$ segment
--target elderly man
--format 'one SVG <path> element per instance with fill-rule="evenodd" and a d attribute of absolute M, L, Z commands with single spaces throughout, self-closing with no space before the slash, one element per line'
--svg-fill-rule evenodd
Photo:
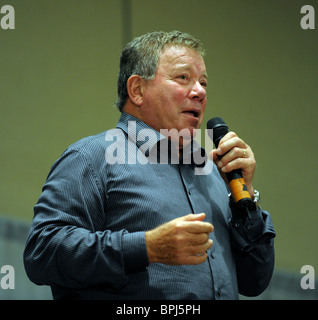
<path fill-rule="evenodd" d="M 51 285 L 54 299 L 238 299 L 238 293 L 250 296 L 258 295 L 267 287 L 272 275 L 274 264 L 273 240 L 275 233 L 269 213 L 261 209 L 255 204 L 247 218 L 229 195 L 227 184 L 222 178 L 222 174 L 240 168 L 248 190 L 253 200 L 255 191 L 252 182 L 255 166 L 255 160 L 251 148 L 233 132 L 226 134 L 219 143 L 219 147 L 210 154 L 215 163 L 207 160 L 200 164 L 193 160 L 198 152 L 206 157 L 205 150 L 193 140 L 202 122 L 207 100 L 206 91 L 208 80 L 202 43 L 188 34 L 174 31 L 170 32 L 154 32 L 137 37 L 125 47 L 121 55 L 118 82 L 118 97 L 117 106 L 121 113 L 117 127 L 95 136 L 84 138 L 69 147 L 52 167 L 39 200 L 34 209 L 34 217 L 24 254 L 25 268 L 30 279 L 37 284 Z M 202 174 L 194 174 L 198 166 L 203 170 L 209 166 L 215 168 Z M 114 150 L 122 155 L 121 161 L 109 161 L 114 155 Z M 143 136 L 145 140 L 141 141 L 138 136 Z"/>

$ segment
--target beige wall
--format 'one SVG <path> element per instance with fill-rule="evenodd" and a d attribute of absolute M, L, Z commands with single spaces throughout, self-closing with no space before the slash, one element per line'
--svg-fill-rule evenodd
<path fill-rule="evenodd" d="M 222 116 L 232 128 L 253 147 L 258 163 L 254 184 L 262 193 L 263 207 L 271 212 L 278 235 L 276 239 L 276 267 L 299 272 L 301 265 L 310 264 L 318 269 L 317 234 L 318 217 L 317 210 L 317 162 L 318 44 L 318 24 L 315 30 L 301 30 L 300 23 L 302 5 L 311 4 L 315 7 L 317 21 L 318 3 L 313 0 L 172 0 L 131 0 L 131 34 L 135 36 L 153 30 L 168 30 L 177 29 L 192 33 L 203 41 L 207 49 L 206 63 L 209 76 L 208 103 L 205 120 L 215 116 Z M 0 1 L 0 5 L 11 4 L 15 9 L 16 30 L 0 30 L 0 148 L 1 152 L 0 211 L 4 215 L 31 221 L 33 214 L 32 208 L 37 200 L 50 167 L 68 145 L 85 136 L 103 131 L 115 125 L 119 115 L 114 106 L 119 57 L 123 40 L 121 12 L 121 1 L 83 0 L 46 1 L 41 0 L 15 1 Z"/>

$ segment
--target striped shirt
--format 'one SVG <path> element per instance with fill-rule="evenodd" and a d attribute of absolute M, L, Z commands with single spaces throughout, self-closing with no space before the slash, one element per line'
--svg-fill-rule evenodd
<path fill-rule="evenodd" d="M 159 159 L 167 139 L 141 121 L 123 112 L 116 128 L 81 140 L 71 145 L 53 165 L 45 183 L 40 197 L 34 208 L 34 217 L 24 253 L 25 270 L 32 281 L 38 285 L 50 285 L 55 299 L 199 299 L 237 299 L 239 292 L 246 295 L 257 295 L 267 287 L 273 271 L 274 261 L 273 237 L 275 233 L 270 215 L 267 211 L 253 212 L 251 221 L 245 221 L 229 201 L 228 190 L 216 167 L 205 155 L 204 150 L 195 141 L 183 155 L 182 161 L 173 161 L 171 149 L 165 162 L 153 161 Z M 149 264 L 145 240 L 145 232 L 173 219 L 192 213 L 206 213 L 206 221 L 213 224 L 214 230 L 210 235 L 213 242 L 206 261 L 199 265 L 189 265 L 173 266 L 156 263 Z M 192 161 L 198 152 L 203 155 L 204 163 Z M 151 131 L 155 133 L 146 137 L 140 133 Z"/>

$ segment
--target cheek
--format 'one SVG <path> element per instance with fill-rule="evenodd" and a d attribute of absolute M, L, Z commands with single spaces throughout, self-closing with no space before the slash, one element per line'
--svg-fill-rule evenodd
<path fill-rule="evenodd" d="M 183 87 L 178 84 L 174 82 L 171 82 L 169 85 L 164 88 L 163 89 L 162 93 L 165 95 L 167 100 L 171 102 L 178 103 L 182 102 L 183 99 L 187 98 L 189 94 L 189 90 L 187 88 Z"/>
<path fill-rule="evenodd" d="M 200 127 L 203 121 L 205 111 L 206 105 L 206 103 L 202 105 L 202 109 L 200 110 L 202 110 L 199 121 L 198 127 Z"/>
<path fill-rule="evenodd" d="M 203 117 L 205 112 L 206 106 L 206 100 L 204 104 L 202 104 L 202 112 L 201 115 L 203 119 Z"/>
<path fill-rule="evenodd" d="M 186 101 L 187 97 L 184 91 L 185 90 L 175 89 L 168 94 L 168 92 L 162 93 L 161 99 L 162 113 L 164 113 L 167 118 L 170 114 L 174 118 L 179 112 L 183 110 L 184 107 L 186 107 Z"/>
<path fill-rule="evenodd" d="M 182 88 L 178 87 L 175 91 L 174 98 L 175 96 L 175 100 L 181 102 L 188 98 L 190 91 L 185 89 L 186 88 Z"/>

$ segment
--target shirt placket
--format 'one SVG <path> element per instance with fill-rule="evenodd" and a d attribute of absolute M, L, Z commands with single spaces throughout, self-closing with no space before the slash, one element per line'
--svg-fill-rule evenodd
<path fill-rule="evenodd" d="M 194 180 L 195 176 L 194 174 L 193 167 L 190 165 L 180 165 L 179 163 L 179 170 L 180 176 L 184 187 L 185 193 L 186 191 L 188 201 L 193 213 L 199 213 L 201 212 L 197 212 L 194 192 L 195 192 L 194 185 Z M 212 249 L 212 251 L 208 253 L 208 260 L 211 276 L 211 283 L 212 281 L 211 290 L 211 296 L 215 298 L 215 292 L 219 293 L 219 290 L 215 288 L 213 273 L 212 262 L 214 262 L 215 257 Z"/>

